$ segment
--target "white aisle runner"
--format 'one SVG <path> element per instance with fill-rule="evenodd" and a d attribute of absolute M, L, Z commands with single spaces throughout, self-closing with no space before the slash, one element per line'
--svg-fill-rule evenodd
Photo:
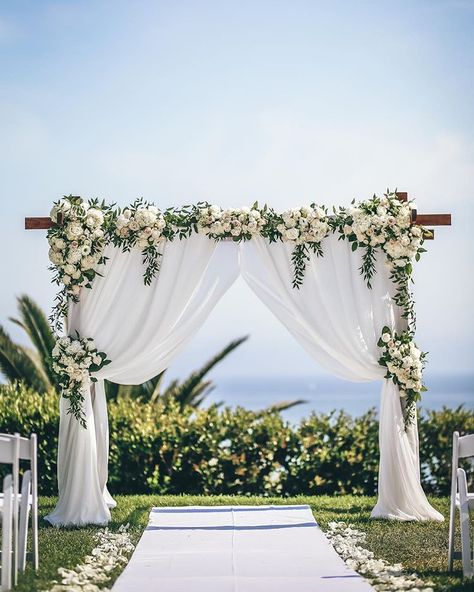
<path fill-rule="evenodd" d="M 264 506 L 174 507 L 152 508 L 149 522 L 128 565 L 113 587 L 113 592 L 330 592 L 368 592 L 374 590 L 365 580 L 347 566 L 337 554 L 315 521 L 309 506 Z"/>

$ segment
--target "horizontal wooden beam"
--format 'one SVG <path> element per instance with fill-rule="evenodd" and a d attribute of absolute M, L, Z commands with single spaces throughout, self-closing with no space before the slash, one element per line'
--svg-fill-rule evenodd
<path fill-rule="evenodd" d="M 48 229 L 54 226 L 54 222 L 52 221 L 50 217 L 26 217 L 25 220 L 25 230 L 35 229 L 39 229 L 41 230 Z"/>
<path fill-rule="evenodd" d="M 418 225 L 425 226 L 451 226 L 451 214 L 417 214 L 414 223 Z"/>

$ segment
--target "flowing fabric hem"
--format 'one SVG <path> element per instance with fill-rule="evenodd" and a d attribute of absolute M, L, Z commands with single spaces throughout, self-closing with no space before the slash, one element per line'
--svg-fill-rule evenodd
<path fill-rule="evenodd" d="M 370 519 L 381 520 L 388 520 L 404 522 L 426 522 L 430 521 L 439 522 L 444 522 L 445 520 L 444 516 L 439 512 L 433 508 L 424 515 L 410 515 L 404 512 L 400 511 L 396 514 L 378 509 L 376 504 L 371 513 Z"/>
<path fill-rule="evenodd" d="M 107 526 L 110 520 L 110 518 L 103 520 L 76 521 L 69 520 L 65 521 L 54 518 L 53 515 L 48 515 L 43 518 L 53 526 L 57 528 L 74 526 L 75 527 L 84 527 L 93 525 L 100 526 Z"/>

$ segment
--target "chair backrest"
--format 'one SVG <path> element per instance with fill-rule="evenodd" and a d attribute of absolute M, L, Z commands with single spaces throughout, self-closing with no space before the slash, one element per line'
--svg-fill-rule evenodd
<path fill-rule="evenodd" d="M 32 434 L 30 438 L 23 437 L 18 434 L 13 435 L 9 434 L 0 433 L 0 442 L 9 440 L 12 441 L 18 441 L 19 448 L 18 453 L 19 459 L 22 460 L 32 461 L 36 454 L 36 444 L 37 438 L 36 434 Z M 4 461 L 0 459 L 0 462 L 7 462 L 9 461 Z"/>
<path fill-rule="evenodd" d="M 5 434 L 0 434 L 0 463 L 11 464 L 16 463 L 19 457 L 20 442 L 20 438 L 18 434 L 13 435 Z"/>
<path fill-rule="evenodd" d="M 474 457 L 474 434 L 462 436 L 458 438 L 458 458 Z"/>

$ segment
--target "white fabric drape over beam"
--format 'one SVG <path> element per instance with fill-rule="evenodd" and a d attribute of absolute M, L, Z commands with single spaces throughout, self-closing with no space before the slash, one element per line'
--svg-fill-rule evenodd
<path fill-rule="evenodd" d="M 109 259 L 101 272 L 105 275 L 95 278 L 92 289 L 81 290 L 80 302 L 70 306 L 68 329 L 70 336 L 77 330 L 81 337 L 91 337 L 113 362 L 96 374 L 99 381 L 84 391 L 84 410 L 88 429 L 82 428 L 75 418 L 67 414 L 67 401 L 61 399 L 58 463 L 59 500 L 55 509 L 47 518 L 51 523 L 59 525 L 105 524 L 111 518 L 109 508 L 115 504 L 107 491 L 108 423 L 103 379 L 121 384 L 138 384 L 150 379 L 166 368 L 201 326 L 217 302 L 239 275 L 239 258 L 243 275 L 248 284 L 318 363 L 336 375 L 352 381 L 383 380 L 384 371 L 377 363 L 379 355 L 377 344 L 383 325 L 399 330 L 404 326 L 392 298 L 393 286 L 382 256 L 378 262 L 372 290 L 368 289 L 359 272 L 361 254 L 351 252 L 349 244 L 333 235 L 324 240 L 322 259 L 311 255 L 300 291 L 292 288 L 291 244 L 270 243 L 259 236 L 239 245 L 231 242 L 216 243 L 205 236 L 194 234 L 190 238 L 165 243 L 160 272 L 150 286 L 143 286 L 143 267 L 139 250 L 123 253 L 109 244 L 104 253 Z M 442 516 L 430 506 L 420 485 L 417 426 L 405 431 L 398 390 L 391 381 L 384 381 L 380 414 L 380 443 L 379 498 L 372 517 L 408 520 L 442 520 Z"/>
<path fill-rule="evenodd" d="M 144 285 L 142 257 L 138 249 L 126 254 L 111 245 L 107 246 L 104 255 L 109 258 L 102 270 L 103 277 L 96 276 L 92 289 L 82 289 L 79 303 L 70 305 L 68 331 L 71 336 L 77 331 L 81 336 L 93 337 L 99 351 L 104 351 L 112 362 L 95 375 L 100 380 L 84 391 L 84 411 L 88 429 L 83 428 L 75 418 L 67 414 L 68 401 L 61 399 L 58 462 L 59 499 L 56 508 L 47 518 L 51 524 L 60 525 L 106 524 L 110 518 L 109 507 L 115 505 L 106 488 L 108 452 L 108 423 L 103 379 L 122 384 L 139 384 L 152 378 L 165 369 L 201 326 L 220 298 L 235 280 L 238 274 L 238 252 L 234 244 L 216 243 L 201 235 L 193 234 L 188 238 L 165 243 L 160 272 L 149 287 Z"/>
<path fill-rule="evenodd" d="M 383 380 L 385 371 L 378 363 L 380 352 L 377 344 L 384 325 L 399 331 L 405 327 L 392 297 L 394 287 L 383 255 L 377 260 L 377 271 L 372 281 L 372 289 L 368 289 L 359 269 L 361 262 L 361 252 L 352 252 L 350 242 L 338 240 L 337 235 L 331 235 L 324 240 L 324 257 L 311 256 L 306 266 L 304 281 L 299 290 L 292 288 L 293 269 L 291 259 L 293 246 L 287 243 L 270 243 L 259 236 L 242 245 L 241 265 L 244 278 L 252 289 L 312 357 L 327 370 L 339 377 L 353 381 Z M 429 504 L 420 483 L 417 426 L 405 430 L 398 389 L 391 380 L 384 380 L 381 398 L 379 437 L 380 449 L 379 482 L 379 498 L 371 517 L 405 520 L 443 520 L 443 516 Z"/>

